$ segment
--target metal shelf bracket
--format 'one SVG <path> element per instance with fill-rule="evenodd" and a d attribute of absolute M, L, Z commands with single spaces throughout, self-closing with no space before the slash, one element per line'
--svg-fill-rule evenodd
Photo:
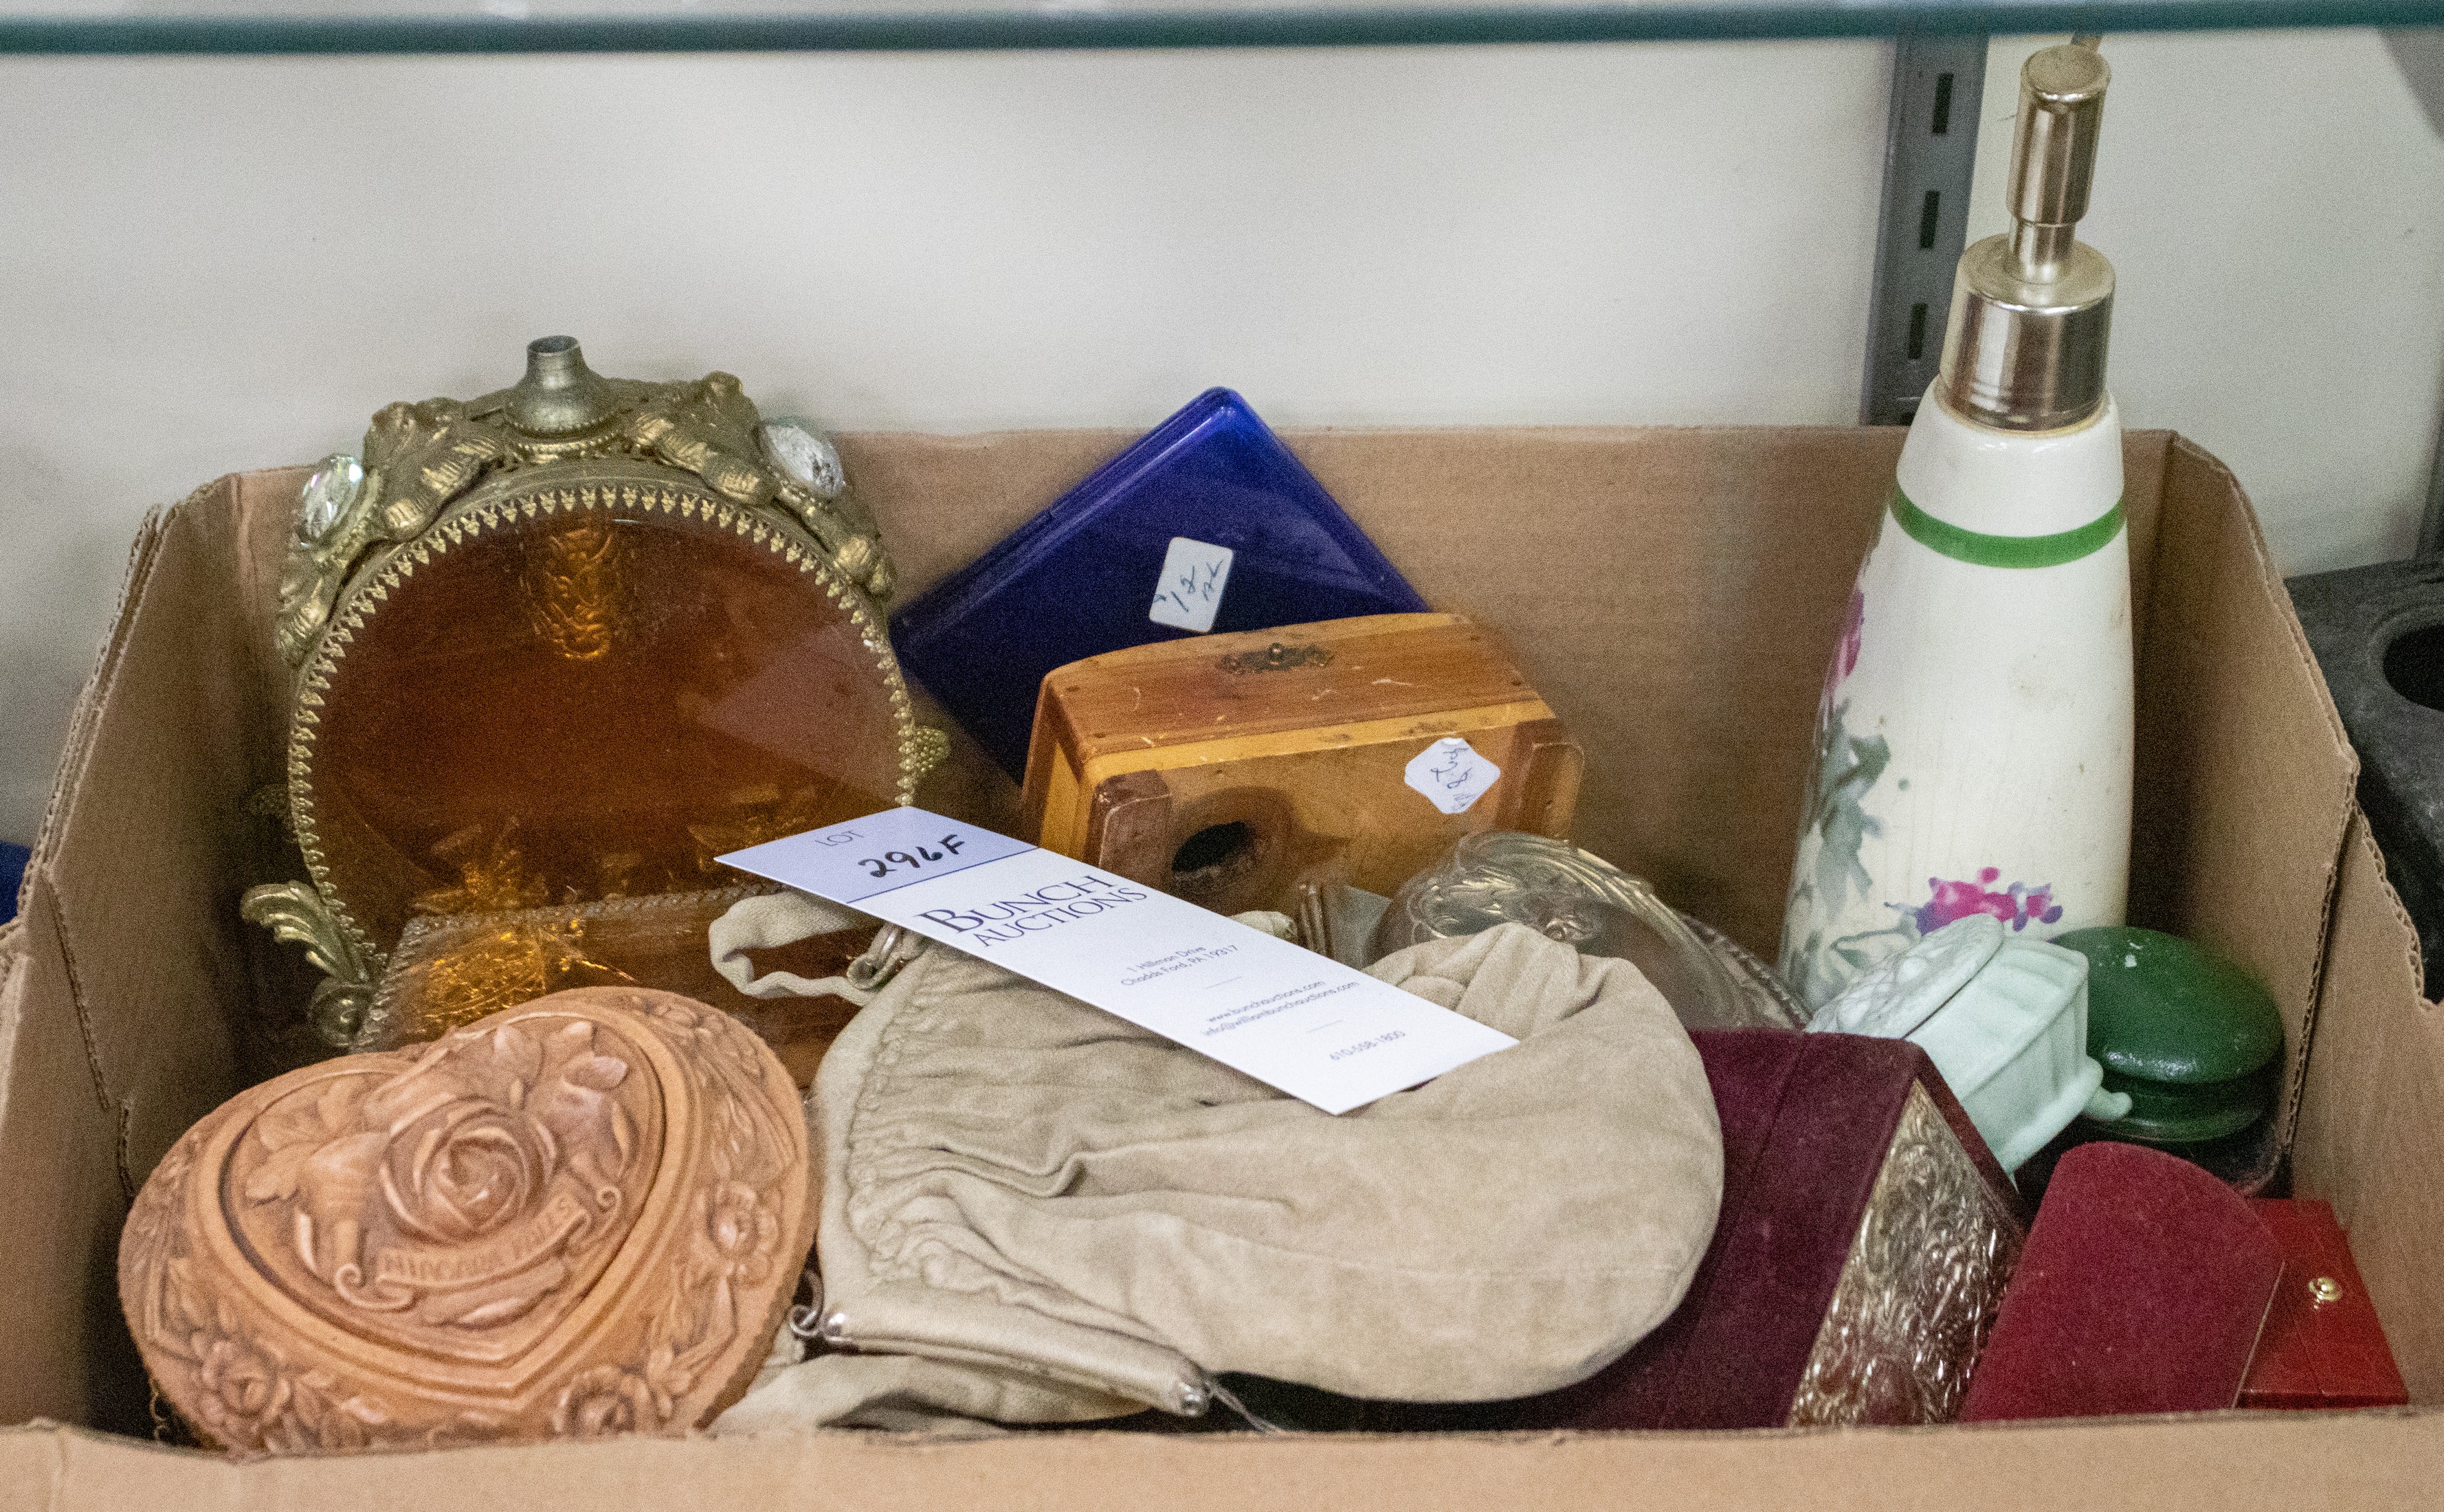
<path fill-rule="evenodd" d="M 1963 249 L 1977 142 L 1988 46 L 1985 34 L 1943 35 L 1905 32 L 1895 43 L 1888 131 L 1861 413 L 1864 425 L 1909 423 L 1938 365 L 1956 264 Z"/>

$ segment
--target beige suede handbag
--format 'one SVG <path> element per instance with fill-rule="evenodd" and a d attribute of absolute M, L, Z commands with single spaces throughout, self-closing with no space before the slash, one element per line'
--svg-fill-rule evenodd
<path fill-rule="evenodd" d="M 1226 1396 L 1215 1377 L 1240 1372 L 1369 1398 L 1417 1401 L 1493 1400 L 1550 1391 L 1584 1378 L 1624 1353 L 1677 1305 L 1711 1237 L 1723 1185 L 1719 1127 L 1699 1056 L 1663 997 L 1626 961 L 1590 958 L 1519 925 L 1410 947 L 1375 965 L 1369 974 L 1512 1035 L 1521 1042 L 1337 1118 L 1122 1020 L 951 949 L 887 929 L 843 979 L 753 978 L 745 951 L 846 926 L 845 912 L 794 893 L 745 900 L 713 928 L 715 966 L 749 993 L 840 992 L 866 1005 L 827 1053 L 807 1102 L 823 1185 L 817 1245 L 822 1299 L 800 1321 L 811 1357 L 786 1333 L 755 1388 L 714 1425 L 725 1434 L 839 1425 L 898 1429 L 1093 1420 L 1147 1410 L 1196 1416 Z"/>

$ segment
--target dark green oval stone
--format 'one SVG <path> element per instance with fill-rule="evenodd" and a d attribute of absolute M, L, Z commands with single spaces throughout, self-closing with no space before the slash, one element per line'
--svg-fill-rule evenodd
<path fill-rule="evenodd" d="M 2229 1082 L 2258 1070 L 2280 1056 L 2285 1039 L 2280 1013 L 2270 994 L 2240 967 L 2216 953 L 2169 933 L 2133 927 L 2094 927 L 2063 933 L 2051 942 L 2079 951 L 2088 959 L 2088 1050 L 2110 1072 L 2138 1081 L 2186 1084 Z"/>
<path fill-rule="evenodd" d="M 2158 1145 L 2187 1145 L 2221 1138 L 2250 1126 L 2271 1109 L 2275 1094 L 2274 1067 L 2270 1065 L 2254 1074 L 2222 1082 L 2188 1084 L 2143 1080 L 2107 1071 L 2103 1083 L 2105 1090 L 2126 1093 L 2132 1099 L 2131 1111 L 2118 1120 L 2088 1120 L 2114 1137 Z"/>

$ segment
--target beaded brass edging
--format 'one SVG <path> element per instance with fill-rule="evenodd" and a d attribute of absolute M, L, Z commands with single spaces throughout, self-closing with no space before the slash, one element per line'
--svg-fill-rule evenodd
<path fill-rule="evenodd" d="M 466 403 L 443 398 L 387 406 L 374 416 L 363 442 L 363 459 L 334 457 L 354 470 L 348 501 L 320 524 L 304 519 L 283 567 L 274 626 L 277 648 L 292 667 L 307 656 L 362 559 L 389 544 L 415 542 L 488 474 L 560 464 L 645 462 L 691 474 L 714 497 L 768 511 L 801 526 L 851 583 L 881 601 L 890 598 L 896 575 L 871 514 L 856 499 L 833 453 L 813 480 L 792 476 L 764 455 L 760 416 L 732 376 L 717 372 L 693 383 L 661 384 L 602 378 L 586 368 L 573 340 L 548 337 L 529 345 L 528 377 L 517 385 Z"/>

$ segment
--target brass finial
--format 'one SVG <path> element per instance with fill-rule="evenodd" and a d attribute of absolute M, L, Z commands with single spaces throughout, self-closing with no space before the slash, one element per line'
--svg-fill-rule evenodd
<path fill-rule="evenodd" d="M 560 436 L 589 429 L 609 417 L 620 402 L 610 384 L 587 367 L 577 339 L 564 334 L 541 338 L 528 343 L 526 376 L 510 392 L 504 414 L 510 426 L 532 436 Z"/>

